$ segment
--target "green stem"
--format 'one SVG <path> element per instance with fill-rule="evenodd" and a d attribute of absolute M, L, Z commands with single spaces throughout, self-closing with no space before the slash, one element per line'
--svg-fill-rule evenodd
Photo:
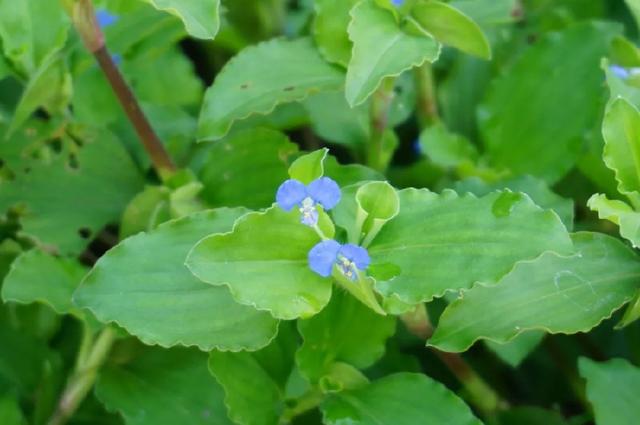
<path fill-rule="evenodd" d="M 432 347 L 434 353 L 445 365 L 463 386 L 470 402 L 487 418 L 494 417 L 497 411 L 505 408 L 507 404 L 498 394 L 459 354 L 443 352 Z M 402 315 L 401 319 L 405 324 L 410 332 L 424 340 L 428 339 L 433 334 L 433 327 L 430 321 L 426 308 L 424 304 L 420 304 L 413 312 Z"/>
<path fill-rule="evenodd" d="M 303 414 L 317 407 L 321 403 L 325 396 L 317 389 L 312 389 L 296 400 L 296 404 L 289 408 L 285 409 L 279 421 L 279 425 L 285 425 L 290 423 L 294 418 Z"/>
<path fill-rule="evenodd" d="M 94 385 L 99 369 L 104 363 L 112 346 L 115 339 L 115 332 L 109 328 L 105 328 L 91 346 L 90 350 L 85 348 L 86 340 L 86 334 L 83 338 L 76 363 L 76 369 L 70 378 L 64 390 L 60 399 L 56 410 L 47 425 L 61 425 L 67 422 L 69 418 L 73 415 L 81 403 Z"/>
<path fill-rule="evenodd" d="M 368 149 L 368 158 L 367 163 L 370 167 L 382 172 L 386 170 L 389 158 L 385 155 L 384 148 L 385 135 L 388 125 L 389 110 L 394 97 L 394 78 L 389 77 L 384 80 L 378 90 L 371 96 L 370 117 L 370 143 Z"/>
<path fill-rule="evenodd" d="M 418 97 L 417 108 L 417 114 L 420 128 L 426 128 L 440 121 L 437 102 L 434 79 L 433 77 L 432 64 L 426 61 L 425 64 L 415 69 L 415 78 Z"/>

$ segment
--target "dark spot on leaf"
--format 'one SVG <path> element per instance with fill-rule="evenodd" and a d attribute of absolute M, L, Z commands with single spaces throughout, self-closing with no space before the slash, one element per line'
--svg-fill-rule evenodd
<path fill-rule="evenodd" d="M 284 88 L 285 93 L 286 92 L 292 91 L 296 88 L 293 86 L 288 86 Z"/>
<path fill-rule="evenodd" d="M 249 86 L 249 84 L 245 83 L 241 85 L 240 88 L 243 89 L 247 89 Z"/>
<path fill-rule="evenodd" d="M 78 233 L 82 239 L 88 239 L 91 235 L 91 230 L 85 227 L 83 227 L 78 230 Z"/>
<path fill-rule="evenodd" d="M 0 168 L 1 168 L 5 165 L 5 161 L 4 160 L 0 158 Z"/>
<path fill-rule="evenodd" d="M 399 86 L 394 86 L 393 90 L 396 95 L 401 95 L 403 92 L 403 87 Z"/>
<path fill-rule="evenodd" d="M 53 151 L 53 152 L 58 153 L 60 153 L 62 150 L 62 140 L 58 138 L 59 139 L 55 139 L 51 140 L 50 144 Z"/>
<path fill-rule="evenodd" d="M 31 168 L 30 167 L 26 167 L 22 170 L 25 171 L 23 172 L 27 174 L 31 172 Z"/>

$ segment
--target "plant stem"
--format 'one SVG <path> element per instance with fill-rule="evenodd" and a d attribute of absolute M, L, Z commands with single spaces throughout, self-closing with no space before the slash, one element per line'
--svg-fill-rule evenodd
<path fill-rule="evenodd" d="M 432 63 L 426 62 L 422 66 L 415 69 L 415 78 L 418 97 L 417 108 L 417 113 L 419 124 L 421 129 L 428 127 L 440 121 L 439 113 L 437 103 L 435 87 L 432 68 Z"/>
<path fill-rule="evenodd" d="M 459 354 L 443 352 L 431 347 L 434 353 L 445 365 L 463 386 L 468 396 L 470 402 L 486 417 L 493 417 L 497 411 L 505 408 L 507 404 L 498 394 Z M 401 319 L 404 323 L 409 331 L 421 339 L 426 340 L 433 334 L 433 327 L 430 321 L 426 308 L 424 304 L 420 304 L 415 311 L 402 315 Z"/>
<path fill-rule="evenodd" d="M 279 421 L 279 425 L 285 425 L 290 423 L 294 418 L 315 408 L 322 402 L 324 396 L 318 389 L 312 389 L 296 400 L 296 404 L 292 407 L 285 409 Z"/>
<path fill-rule="evenodd" d="M 389 110 L 394 97 L 394 78 L 389 77 L 384 80 L 378 90 L 371 96 L 370 117 L 370 144 L 368 150 L 368 159 L 367 163 L 370 167 L 382 172 L 386 170 L 388 163 L 388 158 L 385 158 L 384 145 L 386 131 L 388 126 Z"/>
<path fill-rule="evenodd" d="M 91 0 L 76 0 L 72 6 L 66 5 L 67 9 L 77 30 L 80 34 L 86 47 L 95 57 L 141 141 L 159 175 L 164 179 L 175 172 L 176 168 L 167 152 L 141 108 L 135 96 L 127 84 L 108 51 L 104 42 L 104 36 L 96 20 Z"/>
<path fill-rule="evenodd" d="M 87 343 L 87 339 L 91 342 L 91 337 L 86 334 L 90 331 L 85 327 L 83 338 L 76 362 L 76 367 L 63 392 L 55 412 L 49 421 L 47 425 L 63 425 L 72 416 L 93 386 L 97 377 L 98 371 L 105 361 L 115 339 L 115 332 L 109 328 L 105 328 L 98 336 L 93 344 Z M 91 345 L 90 349 L 86 348 Z"/>

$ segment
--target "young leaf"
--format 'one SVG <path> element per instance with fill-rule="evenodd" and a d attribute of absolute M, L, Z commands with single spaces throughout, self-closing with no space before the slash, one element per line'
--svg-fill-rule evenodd
<path fill-rule="evenodd" d="M 364 0 L 356 5 L 351 12 L 352 19 L 348 29 L 349 37 L 353 44 L 353 53 L 348 66 L 346 81 L 346 97 L 350 106 L 354 107 L 362 103 L 378 88 L 385 77 L 396 76 L 407 70 L 427 62 L 433 62 L 438 58 L 440 51 L 440 46 L 430 35 L 423 33 L 418 35 L 408 32 L 401 28 L 393 12 L 377 5 L 375 0 Z"/>
<path fill-rule="evenodd" d="M 590 209 L 598 213 L 599 218 L 608 220 L 619 226 L 620 235 L 631 242 L 634 247 L 640 247 L 640 212 L 636 212 L 625 202 L 618 200 L 609 200 L 604 194 L 595 194 L 589 199 L 587 204 Z"/>
<path fill-rule="evenodd" d="M 326 147 L 304 155 L 296 159 L 291 165 L 288 170 L 288 173 L 291 178 L 299 181 L 306 185 L 319 178 L 324 175 L 324 162 L 329 151 Z"/>
<path fill-rule="evenodd" d="M 411 15 L 416 21 L 421 26 L 443 44 L 452 46 L 459 49 L 464 52 L 474 55 L 487 60 L 491 58 L 491 47 L 485 35 L 480 27 L 469 17 L 451 5 L 437 1 L 420 0 L 416 2 L 411 10 Z"/>
<path fill-rule="evenodd" d="M 479 113 L 481 133 L 493 165 L 508 168 L 517 174 L 530 174 L 542 178 L 549 183 L 555 183 L 573 167 L 581 151 L 585 130 L 598 121 L 603 98 L 602 81 L 602 72 L 599 67 L 600 58 L 607 53 L 611 39 L 620 31 L 617 25 L 595 23 L 586 23 L 573 26 L 557 34 L 550 34 L 524 52 L 506 74 L 494 82 Z M 576 95 L 576 87 L 580 87 L 579 96 Z"/>
<path fill-rule="evenodd" d="M 0 423 L 7 425 L 23 425 L 27 423 L 24 417 L 17 400 L 16 400 L 15 396 L 8 394 L 0 396 Z"/>
<path fill-rule="evenodd" d="M 296 352 L 296 361 L 302 374 L 313 383 L 317 383 L 324 375 L 329 373 L 332 365 L 336 362 L 344 362 L 361 369 L 369 367 L 384 354 L 386 340 L 395 333 L 395 318 L 377 314 L 350 295 L 342 291 L 336 291 L 329 305 L 320 313 L 312 318 L 298 322 L 298 328 L 304 340 L 302 347 Z"/>
<path fill-rule="evenodd" d="M 488 340 L 486 342 L 486 346 L 498 356 L 502 360 L 513 368 L 517 368 L 526 357 L 539 346 L 545 335 L 545 333 L 541 331 L 530 331 L 519 335 L 505 344 L 503 344 Z"/>
<path fill-rule="evenodd" d="M 225 412 L 222 389 L 207 372 L 206 364 L 207 360 L 206 354 L 193 349 L 175 348 L 168 350 L 157 348 L 144 348 L 139 356 L 131 363 L 124 365 L 108 365 L 101 373 L 95 389 L 97 398 L 111 411 L 116 411 L 121 414 L 127 425 L 166 424 L 223 425 L 232 425 Z"/>
<path fill-rule="evenodd" d="M 277 338 L 268 346 L 259 351 L 252 353 L 242 352 L 236 353 L 212 351 L 209 358 L 209 370 L 224 389 L 225 393 L 225 403 L 229 416 L 236 424 L 245 425 L 276 425 L 284 407 L 285 387 L 293 365 L 293 357 L 296 346 L 297 338 L 293 326 L 283 323 Z"/>
<path fill-rule="evenodd" d="M 640 261 L 634 253 L 618 240 L 606 235 L 594 233 L 576 233 L 573 238 L 577 254 L 569 256 L 562 256 L 551 252 L 545 253 L 533 261 L 520 262 L 496 284 L 478 284 L 447 307 L 429 344 L 441 350 L 453 352 L 466 351 L 477 339 L 484 338 L 505 343 L 524 331 L 537 329 L 552 333 L 567 333 L 586 332 L 594 327 L 631 299 L 639 287 Z"/>
<path fill-rule="evenodd" d="M 324 423 L 328 425 L 348 424 L 353 425 L 405 425 L 428 424 L 469 425 L 481 425 L 480 421 L 474 417 L 468 406 L 452 392 L 443 385 L 424 375 L 409 373 L 399 373 L 384 377 L 362 388 L 338 393 L 327 400 L 321 405 Z"/>
<path fill-rule="evenodd" d="M 587 383 L 586 387 L 587 397 L 594 407 L 596 423 L 600 425 L 614 425 L 635 423 L 640 415 L 640 405 L 638 401 L 638 388 L 640 388 L 640 369 L 632 365 L 624 359 L 614 359 L 607 362 L 597 363 L 584 357 L 579 359 L 579 368 L 581 376 L 586 379 Z"/>
<path fill-rule="evenodd" d="M 372 263 L 391 263 L 399 267 L 400 274 L 390 280 L 377 283 L 376 288 L 386 295 L 396 294 L 402 301 L 413 304 L 440 296 L 446 292 L 467 288 L 477 281 L 493 282 L 499 279 L 512 268 L 517 261 L 534 258 L 545 251 L 554 251 L 563 254 L 570 254 L 573 249 L 570 237 L 555 213 L 541 210 L 526 195 L 509 192 L 496 192 L 481 198 L 470 195 L 459 197 L 452 191 L 446 191 L 439 195 L 426 190 L 407 189 L 400 191 L 400 214 L 385 225 L 369 247 Z"/>
<path fill-rule="evenodd" d="M 199 130 L 199 140 L 214 140 L 223 137 L 229 130 L 234 121 L 246 118 L 253 114 L 266 114 L 274 110 L 276 106 L 285 103 L 302 100 L 314 92 L 340 89 L 344 83 L 344 74 L 324 61 L 315 48 L 311 40 L 304 38 L 291 41 L 280 39 L 275 39 L 245 49 L 229 62 L 218 75 L 213 85 L 207 90 L 200 117 Z"/>
<path fill-rule="evenodd" d="M 255 350 L 267 344 L 275 336 L 277 323 L 269 315 L 235 303 L 226 288 L 219 288 L 204 284 L 194 277 L 184 265 L 186 255 L 196 242 L 212 232 L 225 232 L 230 230 L 235 220 L 247 211 L 243 209 L 221 209 L 196 214 L 179 220 L 169 222 L 146 234 L 142 233 L 127 239 L 111 250 L 100 259 L 74 295 L 74 300 L 78 306 L 90 309 L 101 321 L 117 323 L 147 344 L 156 344 L 166 347 L 177 345 L 196 346 L 204 350 L 216 348 L 227 350 Z"/>
<path fill-rule="evenodd" d="M 2 287 L 2 299 L 6 302 L 10 301 L 25 304 L 36 302 L 41 302 L 50 306 L 59 314 L 67 314 L 71 313 L 79 317 L 84 315 L 72 303 L 72 295 L 82 279 L 89 270 L 75 259 L 55 257 L 35 248 L 22 254 L 14 261 Z"/>
<path fill-rule="evenodd" d="M 278 319 L 289 320 L 301 317 L 309 317 L 319 312 L 329 301 L 332 289 L 330 280 L 319 276 L 309 268 L 307 255 L 310 250 L 320 239 L 313 229 L 300 223 L 299 212 L 295 209 L 288 214 L 276 205 L 264 212 L 247 214 L 236 223 L 232 232 L 224 234 L 214 234 L 200 241 L 190 252 L 186 263 L 192 273 L 204 282 L 217 286 L 228 286 L 235 300 L 243 304 L 253 306 L 260 310 L 268 311 Z"/>
<path fill-rule="evenodd" d="M 634 206 L 640 207 L 640 113 L 633 105 L 623 98 L 616 98 L 609 106 L 603 121 L 602 131 L 605 143 L 603 158 L 608 168 L 614 171 L 618 185 L 618 190 L 629 198 Z"/>
<path fill-rule="evenodd" d="M 477 148 L 465 137 L 449 132 L 442 123 L 438 123 L 423 130 L 419 137 L 419 143 L 422 151 L 431 161 L 440 166 L 448 168 L 451 167 L 456 167 L 466 162 L 475 162 L 478 156 Z"/>
<path fill-rule="evenodd" d="M 315 0 L 315 18 L 313 26 L 313 32 L 314 38 L 320 52 L 327 61 L 347 67 L 351 56 L 352 45 L 347 32 L 347 28 L 351 19 L 349 11 L 357 4 L 358 0 Z"/>
<path fill-rule="evenodd" d="M 218 32 L 220 25 L 219 11 L 220 5 L 220 0 L 146 0 L 158 9 L 174 14 L 182 20 L 188 33 L 194 37 L 204 39 L 213 39 Z"/>
<path fill-rule="evenodd" d="M 205 201 L 214 206 L 244 206 L 250 208 L 261 208 L 270 206 L 274 200 L 274 195 L 282 182 L 287 179 L 287 172 L 289 161 L 298 151 L 297 146 L 290 141 L 287 136 L 277 131 L 259 128 L 255 128 L 237 132 L 217 142 L 211 146 L 205 163 L 200 173 L 200 178 L 204 186 L 201 196 Z"/>

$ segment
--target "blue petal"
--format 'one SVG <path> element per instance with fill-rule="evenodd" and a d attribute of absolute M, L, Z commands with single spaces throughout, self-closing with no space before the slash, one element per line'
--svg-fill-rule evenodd
<path fill-rule="evenodd" d="M 392 4 L 397 7 L 400 6 L 404 3 L 404 0 L 391 0 Z"/>
<path fill-rule="evenodd" d="M 281 208 L 286 211 L 290 211 L 295 206 L 301 203 L 307 196 L 307 190 L 304 184 L 296 180 L 290 179 L 281 184 L 277 191 L 276 197 L 276 201 Z"/>
<path fill-rule="evenodd" d="M 609 68 L 613 74 L 614 74 L 618 77 L 624 79 L 628 78 L 630 74 L 628 70 L 625 68 L 618 65 L 611 65 Z"/>
<path fill-rule="evenodd" d="M 316 273 L 324 277 L 330 276 L 339 251 L 341 247 L 339 243 L 333 240 L 327 240 L 318 243 L 309 251 L 308 256 L 309 267 Z"/>
<path fill-rule="evenodd" d="M 111 56 L 113 61 L 116 66 L 119 66 L 122 62 L 122 56 L 119 54 L 114 54 Z"/>
<path fill-rule="evenodd" d="M 366 249 L 356 245 L 350 244 L 345 244 L 339 249 L 338 255 L 342 256 L 356 264 L 357 268 L 361 270 L 365 270 L 369 266 L 370 262 L 370 257 Z"/>
<path fill-rule="evenodd" d="M 333 180 L 327 177 L 322 177 L 310 183 L 307 189 L 308 193 L 314 201 L 321 204 L 325 210 L 329 210 L 337 205 L 341 198 L 341 190 L 337 183 Z"/>
<path fill-rule="evenodd" d="M 103 28 L 114 24 L 118 21 L 119 17 L 110 13 L 106 10 L 105 9 L 101 9 L 96 12 L 96 16 L 98 24 L 101 28 Z"/>

